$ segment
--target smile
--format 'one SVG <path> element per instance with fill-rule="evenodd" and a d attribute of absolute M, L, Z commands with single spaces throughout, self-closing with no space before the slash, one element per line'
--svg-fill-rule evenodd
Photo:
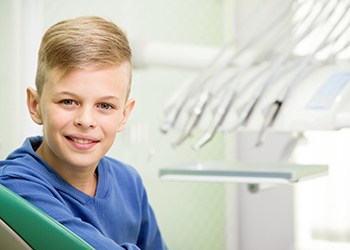
<path fill-rule="evenodd" d="M 86 146 L 90 146 L 94 145 L 99 142 L 98 140 L 90 138 L 83 137 L 77 136 L 66 136 L 67 139 L 76 145 Z"/>
<path fill-rule="evenodd" d="M 89 144 L 94 142 L 95 141 L 85 139 L 73 138 L 70 137 L 69 139 L 77 143 L 82 144 Z"/>

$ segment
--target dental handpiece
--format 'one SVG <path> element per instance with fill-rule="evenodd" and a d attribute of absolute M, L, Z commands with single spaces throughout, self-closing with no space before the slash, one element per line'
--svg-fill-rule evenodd
<path fill-rule="evenodd" d="M 216 111 L 212 120 L 207 130 L 203 136 L 192 146 L 194 150 L 198 150 L 202 147 L 212 139 L 216 133 L 218 129 L 222 124 L 236 96 L 236 91 L 232 91 L 227 94 L 226 95 L 223 101 L 216 110 Z"/>
<path fill-rule="evenodd" d="M 210 93 L 205 91 L 200 96 L 198 101 L 195 105 L 190 114 L 190 116 L 185 125 L 180 136 L 176 142 L 172 145 L 176 146 L 180 145 L 183 141 L 187 139 L 187 138 L 191 133 L 193 129 L 196 125 L 205 108 L 205 107 L 208 102 L 210 98 Z"/>

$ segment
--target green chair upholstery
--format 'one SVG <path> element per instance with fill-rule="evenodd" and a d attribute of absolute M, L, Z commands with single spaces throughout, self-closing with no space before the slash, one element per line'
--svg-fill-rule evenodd
<path fill-rule="evenodd" d="M 12 250 L 31 249 L 40 250 L 67 249 L 72 250 L 93 249 L 92 247 L 78 236 L 34 206 L 21 197 L 2 185 L 0 185 L 0 249 Z"/>

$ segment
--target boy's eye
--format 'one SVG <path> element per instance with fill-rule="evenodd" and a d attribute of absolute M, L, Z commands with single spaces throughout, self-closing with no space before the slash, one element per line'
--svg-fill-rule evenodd
<path fill-rule="evenodd" d="M 65 105 L 75 105 L 76 103 L 76 102 L 70 99 L 64 99 L 66 100 L 62 100 L 61 103 Z"/>
<path fill-rule="evenodd" d="M 106 110 L 112 109 L 114 107 L 111 105 L 106 103 L 102 103 L 97 106 L 100 108 Z"/>

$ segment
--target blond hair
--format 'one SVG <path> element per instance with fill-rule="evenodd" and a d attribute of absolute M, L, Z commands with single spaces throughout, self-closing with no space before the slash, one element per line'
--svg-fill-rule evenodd
<path fill-rule="evenodd" d="M 86 16 L 62 21 L 52 26 L 47 30 L 42 39 L 39 51 L 35 86 L 40 96 L 41 95 L 44 85 L 49 79 L 49 73 L 54 69 L 58 69 L 66 74 L 72 70 L 89 66 L 100 68 L 107 66 L 117 66 L 125 62 L 131 63 L 131 50 L 126 36 L 122 30 L 115 24 L 100 17 Z M 128 89 L 128 95 L 130 90 L 130 85 Z"/>

